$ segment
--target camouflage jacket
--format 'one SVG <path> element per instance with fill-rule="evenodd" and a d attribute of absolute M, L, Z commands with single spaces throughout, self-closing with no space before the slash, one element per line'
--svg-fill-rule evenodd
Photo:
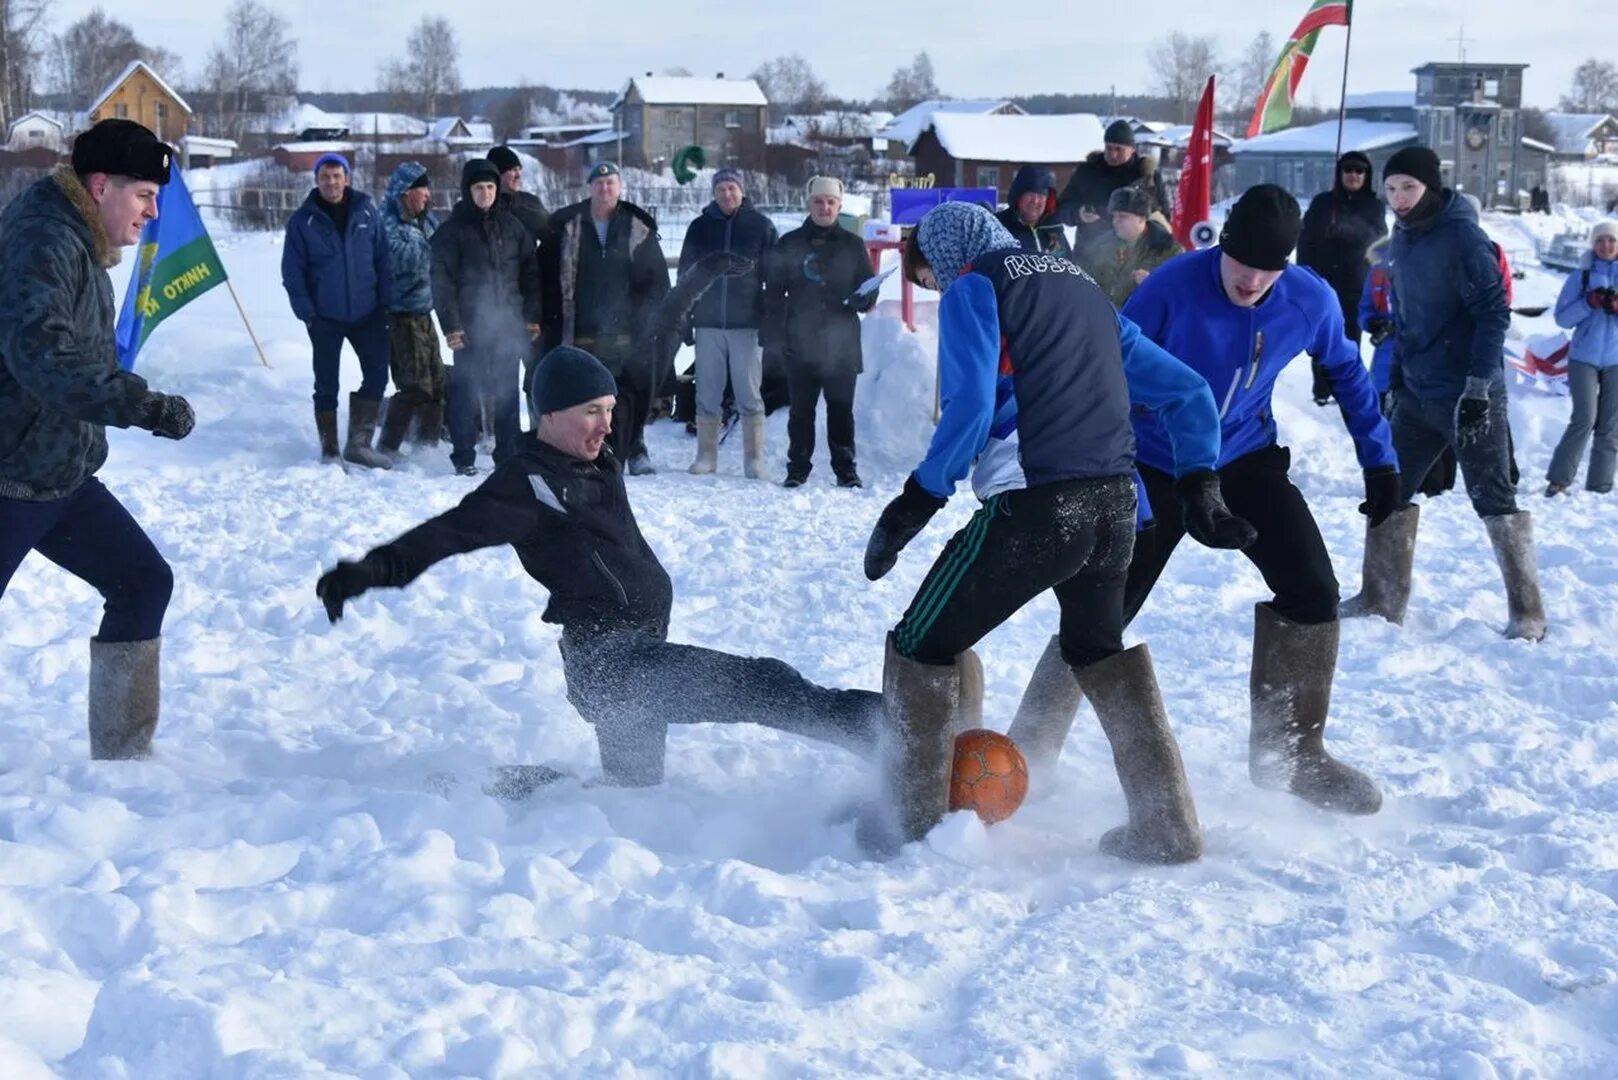
<path fill-rule="evenodd" d="M 405 162 L 398 166 L 390 177 L 382 217 L 393 281 L 393 300 L 389 311 L 421 315 L 428 314 L 434 309 L 431 287 L 431 254 L 429 241 L 440 223 L 430 208 L 419 217 L 405 221 L 399 201 L 402 194 L 427 170 L 416 162 Z"/>
<path fill-rule="evenodd" d="M 1096 281 L 1116 306 L 1121 308 L 1138 285 L 1134 275 L 1138 271 L 1151 272 L 1184 250 L 1174 239 L 1168 230 L 1155 217 L 1149 218 L 1146 231 L 1134 243 L 1125 243 L 1110 228 L 1092 239 L 1084 248 L 1078 262 Z"/>
<path fill-rule="evenodd" d="M 108 271 L 122 254 L 107 237 L 89 194 L 69 167 L 60 166 L 51 174 L 33 183 L 0 214 L 0 426 L 0 497 L 38 501 L 67 497 L 102 466 L 108 453 L 104 426 L 131 427 L 149 390 L 144 379 L 118 368 L 113 291 Z"/>

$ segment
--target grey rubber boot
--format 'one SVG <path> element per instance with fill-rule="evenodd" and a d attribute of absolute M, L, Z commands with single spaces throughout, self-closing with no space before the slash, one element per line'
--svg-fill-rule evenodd
<path fill-rule="evenodd" d="M 335 411 L 324 411 L 316 410 L 315 415 L 322 463 L 337 463 L 342 459 L 339 446 L 337 418 Z"/>
<path fill-rule="evenodd" d="M 1061 655 L 1058 636 L 1053 635 L 1035 667 L 1008 733 L 1024 755 L 1031 771 L 1048 773 L 1056 764 L 1084 697 L 1077 679 Z"/>
<path fill-rule="evenodd" d="M 717 460 L 721 423 L 719 419 L 700 418 L 696 421 L 698 444 L 697 456 L 688 470 L 691 474 L 704 475 L 714 473 L 717 467 Z"/>
<path fill-rule="evenodd" d="M 160 681 L 159 677 L 160 637 L 134 642 L 105 642 L 91 638 L 88 704 L 88 722 L 92 760 L 127 760 L 149 757 L 159 716 Z"/>
<path fill-rule="evenodd" d="M 382 422 L 378 450 L 392 460 L 398 460 L 401 448 L 419 408 L 412 401 L 403 399 L 396 393 L 390 399 Z"/>
<path fill-rule="evenodd" d="M 881 749 L 887 820 L 866 823 L 878 832 L 860 837 L 866 847 L 888 852 L 903 844 L 923 838 L 947 813 L 954 740 L 959 731 L 957 718 L 961 697 L 961 669 L 957 664 L 934 666 L 909 659 L 898 653 L 889 634 L 884 665 L 883 698 L 886 727 Z"/>
<path fill-rule="evenodd" d="M 660 784 L 664 778 L 668 726 L 665 720 L 648 716 L 625 716 L 598 720 L 594 723 L 604 777 L 609 784 L 627 787 L 642 787 Z"/>
<path fill-rule="evenodd" d="M 1402 624 L 1410 596 L 1414 554 L 1419 518 L 1419 506 L 1412 505 L 1396 511 L 1379 526 L 1367 528 L 1363 560 L 1361 593 L 1340 605 L 1341 617 L 1379 616 L 1396 625 Z"/>
<path fill-rule="evenodd" d="M 743 442 L 744 475 L 749 479 L 765 479 L 766 471 L 764 444 L 765 417 L 761 415 L 743 417 L 741 421 Z"/>
<path fill-rule="evenodd" d="M 1548 625 L 1538 582 L 1536 553 L 1532 529 L 1531 515 L 1526 511 L 1508 515 L 1489 516 L 1483 518 L 1506 588 L 1509 617 L 1504 636 L 1538 642 L 1545 637 Z"/>
<path fill-rule="evenodd" d="M 369 468 L 390 469 L 393 463 L 388 457 L 372 448 L 380 405 L 378 401 L 360 397 L 356 394 L 349 394 L 349 429 L 343 456 L 346 461 Z"/>
<path fill-rule="evenodd" d="M 1251 716 L 1248 770 L 1255 786 L 1287 791 L 1321 808 L 1354 815 L 1375 814 L 1381 807 L 1382 795 L 1372 778 L 1332 757 L 1324 748 L 1323 740 L 1339 646 L 1340 622 L 1306 625 L 1286 620 L 1264 602 L 1255 606 L 1254 646 L 1250 680 Z"/>
<path fill-rule="evenodd" d="M 1112 748 L 1116 769 L 1129 807 L 1129 823 L 1106 832 L 1101 841 L 1102 851 L 1117 857 L 1143 863 L 1177 863 L 1193 861 L 1202 855 L 1202 835 L 1178 747 L 1168 720 L 1146 644 L 1141 644 L 1076 672 L 1076 679 L 1091 701 Z"/>

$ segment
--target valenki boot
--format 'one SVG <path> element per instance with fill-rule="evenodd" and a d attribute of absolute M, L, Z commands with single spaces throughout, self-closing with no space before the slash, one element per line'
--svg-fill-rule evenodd
<path fill-rule="evenodd" d="M 389 400 L 382 423 L 378 446 L 379 452 L 395 462 L 400 455 L 401 447 L 409 431 L 418 409 L 414 402 L 404 399 L 398 394 L 394 394 Z"/>
<path fill-rule="evenodd" d="M 1027 761 L 1030 771 L 1048 773 L 1056 764 L 1084 696 L 1077 679 L 1061 655 L 1058 636 L 1053 635 L 1037 663 L 1007 734 L 1018 746 Z"/>
<path fill-rule="evenodd" d="M 88 722 L 92 760 L 125 760 L 149 757 L 159 717 L 159 677 L 160 637 L 134 642 L 106 642 L 92 638 L 88 700 Z"/>
<path fill-rule="evenodd" d="M 699 418 L 696 422 L 698 445 L 697 454 L 688 471 L 692 474 L 701 475 L 711 474 L 716 471 L 721 421 L 715 418 Z"/>
<path fill-rule="evenodd" d="M 322 463 L 339 463 L 341 459 L 338 436 L 337 417 L 335 411 L 326 411 L 316 410 L 315 415 Z"/>
<path fill-rule="evenodd" d="M 766 468 L 764 450 L 765 417 L 761 415 L 743 417 L 741 421 L 742 426 L 743 446 L 744 474 L 747 479 L 760 479 L 765 477 Z"/>
<path fill-rule="evenodd" d="M 372 448 L 379 410 L 379 401 L 360 397 L 351 393 L 349 399 L 349 431 L 343 455 L 344 460 L 367 468 L 390 469 L 393 464 L 389 458 Z"/>
<path fill-rule="evenodd" d="M 1379 616 L 1396 625 L 1402 624 L 1408 605 L 1420 508 L 1412 505 L 1396 511 L 1379 526 L 1367 528 L 1363 560 L 1361 592 L 1341 605 L 1341 617 Z"/>
<path fill-rule="evenodd" d="M 1493 516 L 1483 518 L 1506 588 L 1509 617 L 1504 636 L 1538 642 L 1544 638 L 1548 625 L 1539 586 L 1531 516 L 1527 511 L 1513 514 Z"/>

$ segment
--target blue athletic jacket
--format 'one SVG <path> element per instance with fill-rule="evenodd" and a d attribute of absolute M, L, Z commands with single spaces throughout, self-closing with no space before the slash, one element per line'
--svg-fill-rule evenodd
<path fill-rule="evenodd" d="M 1618 314 L 1591 308 L 1586 298 L 1590 291 L 1601 288 L 1618 288 L 1618 260 L 1598 260 L 1592 252 L 1586 252 L 1581 260 L 1579 269 L 1570 274 L 1564 283 L 1555 306 L 1554 317 L 1559 326 L 1573 331 L 1570 359 L 1597 367 L 1618 366 Z"/>
<path fill-rule="evenodd" d="M 1356 346 L 1346 338 L 1338 299 L 1323 279 L 1307 268 L 1289 264 L 1265 299 L 1254 308 L 1239 307 L 1226 297 L 1220 273 L 1221 249 L 1217 246 L 1177 257 L 1150 275 L 1125 304 L 1122 314 L 1138 323 L 1141 332 L 1197 372 L 1211 388 L 1220 416 L 1220 466 L 1278 441 L 1271 400 L 1275 379 L 1290 362 L 1304 352 L 1320 360 L 1330 376 L 1335 397 L 1342 406 L 1362 469 L 1397 464 L 1388 428 Z M 1177 459 L 1169 430 L 1158 415 L 1137 414 L 1135 420 L 1139 461 L 1157 470 L 1174 471 Z"/>
<path fill-rule="evenodd" d="M 939 359 L 942 414 L 927 455 L 915 472 L 918 483 L 931 494 L 947 498 L 970 470 L 978 498 L 1067 479 L 1132 474 L 1135 456 L 1129 420 L 1131 406 L 1155 411 L 1172 441 L 1175 473 L 1213 467 L 1219 451 L 1217 416 L 1208 387 L 1194 372 L 1142 335 L 1133 323 L 1119 315 L 1092 279 L 1066 258 L 1002 248 L 978 258 L 945 292 L 939 305 Z"/>

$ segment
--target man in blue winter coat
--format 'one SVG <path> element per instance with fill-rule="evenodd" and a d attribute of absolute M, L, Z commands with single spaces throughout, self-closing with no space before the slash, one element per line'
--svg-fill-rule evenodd
<path fill-rule="evenodd" d="M 1385 522 L 1368 522 L 1361 595 L 1344 607 L 1346 614 L 1379 614 L 1396 623 L 1402 619 L 1409 597 L 1418 511 L 1407 503 L 1446 447 L 1454 450 L 1475 512 L 1483 519 L 1505 582 L 1509 613 L 1506 636 L 1538 640 L 1546 633 L 1546 619 L 1539 589 L 1530 514 L 1516 507 L 1502 350 L 1510 315 L 1497 249 L 1478 225 L 1477 212 L 1465 197 L 1444 187 L 1438 157 L 1428 147 L 1412 146 L 1395 153 L 1384 168 L 1384 191 L 1397 219 L 1390 250 L 1396 362 L 1393 369 L 1392 439 L 1402 471 L 1401 509 Z"/>
<path fill-rule="evenodd" d="M 939 362 L 942 414 L 926 457 L 878 520 L 867 546 L 864 571 L 872 581 L 883 576 L 970 471 L 982 508 L 946 546 L 888 640 L 882 689 L 888 725 L 886 771 L 895 821 L 886 830 L 905 842 L 923 837 L 946 810 L 954 736 L 981 713 L 982 680 L 970 648 L 1037 595 L 1052 589 L 1061 607 L 1060 658 L 1095 701 L 1129 805 L 1129 823 L 1103 836 L 1103 851 L 1140 862 L 1182 862 L 1201 855 L 1201 831 L 1146 647 L 1122 647 L 1125 582 L 1136 522 L 1135 439 L 1129 423 L 1132 407 L 1161 415 L 1189 529 L 1211 547 L 1241 547 L 1253 532 L 1224 508 L 1212 468 L 1218 455 L 1217 416 L 1206 384 L 1117 313 L 1098 286 L 1074 264 L 1058 255 L 1026 253 L 985 207 L 949 202 L 928 212 L 905 250 L 905 272 L 913 283 L 939 291 Z"/>
<path fill-rule="evenodd" d="M 1045 165 L 1025 164 L 1017 170 L 1008 193 L 1008 205 L 995 216 L 1026 251 L 1072 257 L 1072 250 L 1063 225 L 1057 218 L 1058 199 L 1053 171 Z"/>
<path fill-rule="evenodd" d="M 1271 398 L 1277 376 L 1297 357 L 1306 353 L 1323 364 L 1343 409 L 1365 479 L 1364 513 L 1378 525 L 1400 504 L 1399 475 L 1388 427 L 1354 344 L 1345 337 L 1338 298 L 1317 273 L 1288 263 L 1302 224 L 1294 197 L 1273 184 L 1248 189 L 1231 210 L 1217 246 L 1175 258 L 1145 279 L 1122 311 L 1140 325 L 1141 333 L 1192 367 L 1210 386 L 1221 416 L 1217 474 L 1230 509 L 1257 529 L 1257 540 L 1244 550 L 1275 594 L 1271 601 L 1256 605 L 1251 685 L 1250 777 L 1259 786 L 1283 789 L 1319 806 L 1350 813 L 1375 813 L 1382 796 L 1370 778 L 1333 758 L 1322 746 L 1338 647 L 1338 586 L 1325 544 L 1304 497 L 1288 478 L 1290 453 L 1279 444 Z M 1140 610 L 1185 531 L 1176 491 L 1174 448 L 1163 422 L 1149 415 L 1135 417 L 1139 472 L 1156 522 L 1138 537 L 1129 569 L 1124 611 L 1126 623 Z M 1067 680 L 1043 662 L 1032 679 L 1011 734 L 1041 755 L 1058 753 L 1079 700 Z"/>
<path fill-rule="evenodd" d="M 282 258 L 282 281 L 295 315 L 306 325 L 313 349 L 314 406 L 323 462 L 337 462 L 340 458 L 367 467 L 390 468 L 390 459 L 372 448 L 380 405 L 388 384 L 389 347 L 387 310 L 392 301 L 392 281 L 382 216 L 370 197 L 351 188 L 349 162 L 339 154 L 329 153 L 318 158 L 314 171 L 316 187 L 288 223 Z M 341 347 L 346 339 L 354 349 L 362 367 L 362 386 L 349 397 L 349 433 L 344 449 L 339 453 L 336 415 Z"/>

